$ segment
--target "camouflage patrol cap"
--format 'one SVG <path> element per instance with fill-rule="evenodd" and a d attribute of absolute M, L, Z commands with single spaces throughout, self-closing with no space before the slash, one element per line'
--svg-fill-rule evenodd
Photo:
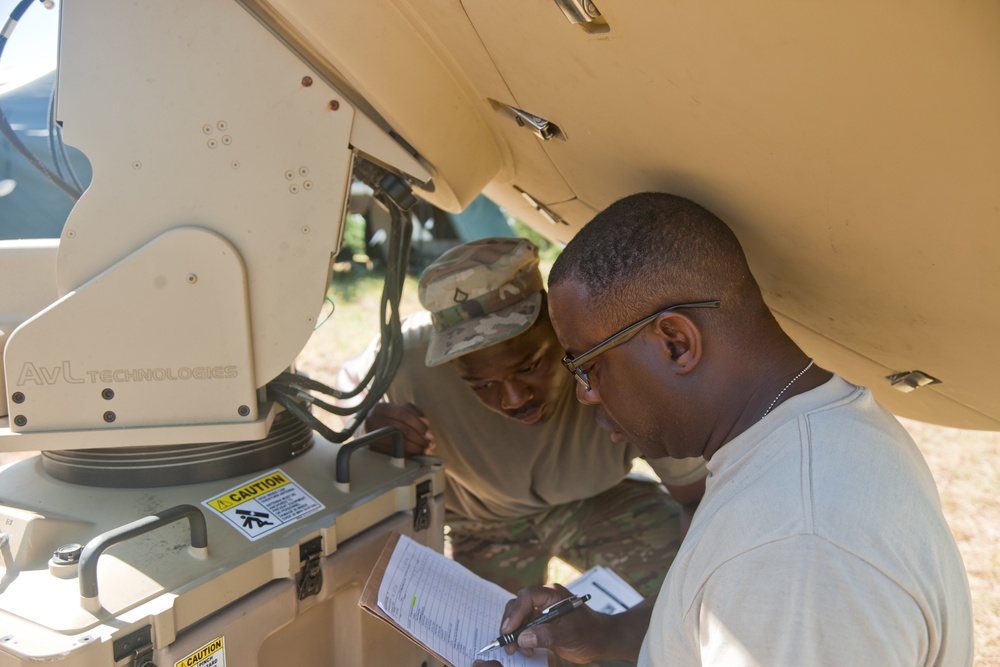
<path fill-rule="evenodd" d="M 529 328 L 536 320 L 542 304 L 543 281 L 539 269 L 538 248 L 524 238 L 486 238 L 463 244 L 449 250 L 427 267 L 420 277 L 418 293 L 421 304 L 431 313 L 434 331 L 431 336 L 426 357 L 426 366 L 436 366 L 468 353 L 514 337 Z"/>

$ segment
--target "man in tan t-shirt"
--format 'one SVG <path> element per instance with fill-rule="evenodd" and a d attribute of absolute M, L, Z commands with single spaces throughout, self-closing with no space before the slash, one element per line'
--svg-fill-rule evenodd
<path fill-rule="evenodd" d="M 689 199 L 666 193 L 638 193 L 615 202 L 580 230 L 556 261 L 549 278 L 551 323 L 568 354 L 562 363 L 575 382 L 578 401 L 595 409 L 602 428 L 625 433 L 649 457 L 704 457 L 709 472 L 705 492 L 690 530 L 652 606 L 640 606 L 616 615 L 597 614 L 586 607 L 555 622 L 531 627 L 503 650 L 531 653 L 540 647 L 576 664 L 597 658 L 632 661 L 643 667 L 814 665 L 972 666 L 974 653 L 971 599 L 961 554 L 943 513 L 934 479 L 916 444 L 894 417 L 877 403 L 870 392 L 817 365 L 780 327 L 767 305 L 737 237 L 719 217 Z M 509 603 L 497 627 L 516 628 L 568 594 L 563 588 L 531 587 Z M 477 667 L 501 667 L 494 659 Z"/>
<path fill-rule="evenodd" d="M 702 459 L 662 459 L 650 462 L 673 497 L 659 484 L 629 477 L 632 461 L 639 453 L 618 433 L 607 434 L 596 426 L 594 410 L 574 400 L 574 382 L 561 367 L 562 352 L 549 321 L 536 246 L 523 238 L 489 238 L 454 247 L 429 266 L 420 278 L 419 297 L 427 312 L 409 317 L 403 326 L 404 358 L 383 402 L 374 407 L 363 426 L 366 431 L 393 425 L 403 432 L 408 455 L 432 454 L 445 460 L 448 538 L 455 560 L 513 592 L 528 585 L 543 582 L 549 557 L 557 556 L 581 570 L 600 564 L 613 568 L 645 596 L 656 592 L 679 546 L 685 525 L 702 494 L 705 472 Z M 337 384 L 353 386 L 370 364 L 377 340 L 365 355 L 345 365 Z"/>

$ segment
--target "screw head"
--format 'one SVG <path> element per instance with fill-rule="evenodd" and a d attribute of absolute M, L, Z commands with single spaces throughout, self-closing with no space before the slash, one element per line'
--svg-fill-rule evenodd
<path fill-rule="evenodd" d="M 27 418 L 23 415 L 16 415 L 14 418 L 14 422 L 16 426 L 21 427 L 25 426 L 27 423 Z"/>
<path fill-rule="evenodd" d="M 238 409 L 238 414 L 241 416 L 245 417 L 249 415 L 250 413 L 250 409 L 249 407 L 245 405 L 241 405 Z"/>
<path fill-rule="evenodd" d="M 104 413 L 103 418 L 105 422 L 110 423 L 114 422 L 116 419 L 116 414 L 112 411 L 108 411 Z"/>
<path fill-rule="evenodd" d="M 340 108 L 340 104 L 338 100 L 331 100 L 328 105 L 328 109 L 332 111 L 336 111 Z"/>
<path fill-rule="evenodd" d="M 11 397 L 11 400 L 15 403 L 19 404 L 25 402 L 25 395 L 21 392 L 14 392 Z"/>
<path fill-rule="evenodd" d="M 313 79 L 309 76 L 303 76 L 301 82 L 302 86 L 306 87 L 310 87 L 313 83 Z"/>

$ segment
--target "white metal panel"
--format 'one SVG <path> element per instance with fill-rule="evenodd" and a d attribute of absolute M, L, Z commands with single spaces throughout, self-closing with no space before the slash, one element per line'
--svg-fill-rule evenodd
<path fill-rule="evenodd" d="M 59 289 L 64 295 L 168 228 L 196 225 L 219 232 L 235 246 L 246 263 L 249 280 L 256 377 L 263 384 L 287 367 L 309 338 L 323 302 L 331 254 L 339 249 L 344 201 L 350 179 L 352 107 L 236 2 L 149 2 L 69 0 L 63 5 L 58 110 L 67 142 L 81 149 L 93 164 L 94 180 L 72 211 L 64 229 L 59 256 Z"/>

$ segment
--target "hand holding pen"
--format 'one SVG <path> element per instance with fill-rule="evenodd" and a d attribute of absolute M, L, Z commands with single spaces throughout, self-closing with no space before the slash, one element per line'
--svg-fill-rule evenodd
<path fill-rule="evenodd" d="M 494 648 L 502 647 L 515 642 L 520 634 L 527 629 L 541 624 L 550 622 L 575 610 L 587 602 L 592 597 L 588 594 L 581 597 L 572 596 L 559 601 L 542 610 L 540 617 L 522 625 L 511 633 L 504 634 L 478 651 L 477 655 Z"/>

